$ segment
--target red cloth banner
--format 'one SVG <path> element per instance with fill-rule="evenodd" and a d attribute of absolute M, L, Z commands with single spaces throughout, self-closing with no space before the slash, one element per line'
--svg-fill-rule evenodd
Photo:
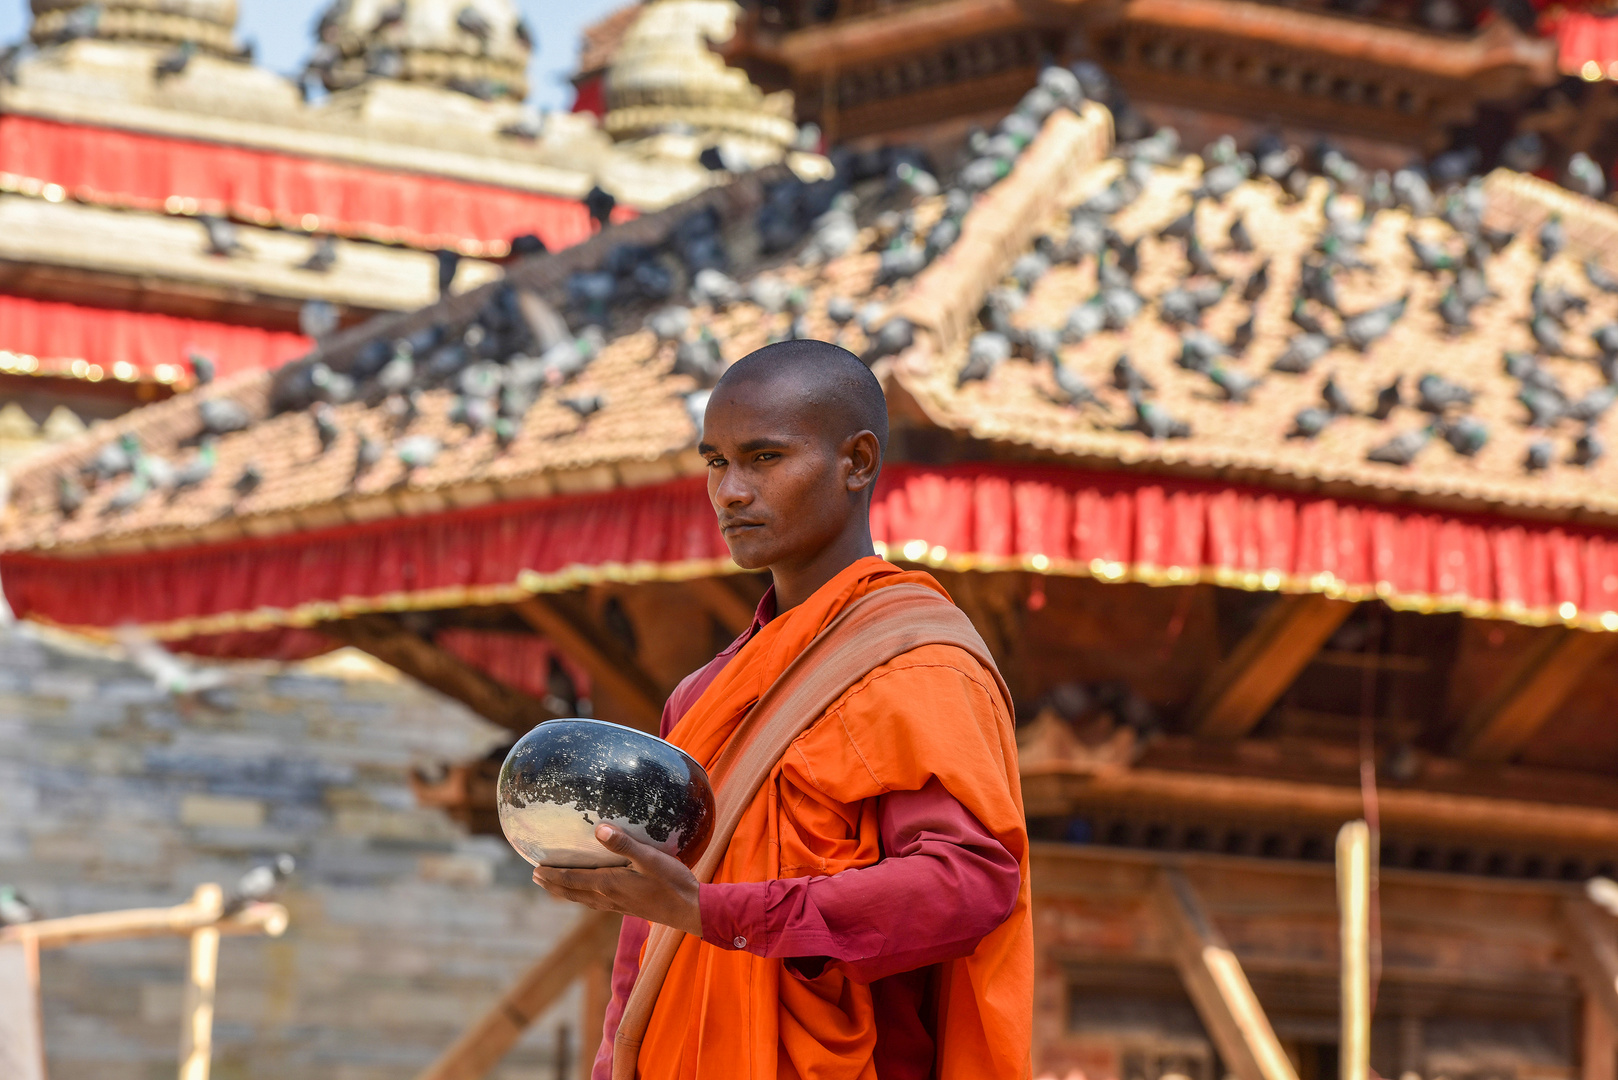
<path fill-rule="evenodd" d="M 1583 76 L 1590 79 L 1618 78 L 1618 17 L 1570 10 L 1556 17 L 1553 30 L 1557 43 L 1559 68 L 1565 74 Z"/>
<path fill-rule="evenodd" d="M 312 342 L 300 334 L 150 313 L 96 307 L 0 294 L 0 349 L 37 358 L 44 373 L 64 368 L 75 359 L 99 366 L 105 378 L 115 378 L 115 366 L 121 362 L 131 365 L 143 377 L 152 377 L 160 365 L 182 365 L 190 374 L 186 356 L 193 350 L 213 359 L 221 376 L 249 369 L 274 367 L 308 353 Z"/>
<path fill-rule="evenodd" d="M 1198 481 L 1031 466 L 988 465 L 939 467 L 898 466 L 885 473 L 873 507 L 873 533 L 891 559 L 960 570 L 1018 570 L 1170 585 L 1209 582 L 1241 588 L 1316 592 L 1526 622 L 1568 621 L 1591 629 L 1618 631 L 1618 531 L 1378 505 Z M 0 556 L 0 579 L 16 614 L 84 628 L 142 622 L 170 641 L 208 635 L 216 652 L 220 634 L 304 626 L 349 612 L 491 604 L 594 582 L 672 579 L 724 572 L 730 565 L 700 478 L 647 487 L 518 503 L 197 548 L 107 557 L 61 558 L 19 553 Z"/>
<path fill-rule="evenodd" d="M 68 198 L 87 203 L 157 211 L 227 215 L 250 223 L 324 232 L 428 248 L 462 248 L 468 254 L 504 254 L 504 245 L 517 235 L 534 233 L 553 251 L 576 244 L 593 234 L 593 222 L 581 201 L 560 196 L 248 148 L 8 114 L 0 117 L 0 172 L 11 174 L 8 186 L 31 193 L 38 185 L 57 184 Z M 636 216 L 627 206 L 614 214 L 615 220 Z"/>

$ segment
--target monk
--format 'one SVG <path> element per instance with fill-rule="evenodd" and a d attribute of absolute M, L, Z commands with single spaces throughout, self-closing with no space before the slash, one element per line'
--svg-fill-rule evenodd
<path fill-rule="evenodd" d="M 637 976 L 651 922 L 685 932 L 651 1014 L 635 1065 L 643 1080 L 912 1080 L 1029 1075 L 1033 966 L 1026 834 L 1008 702 L 997 676 L 958 646 L 923 645 L 870 672 L 797 738 L 746 810 L 710 883 L 700 883 L 682 863 L 604 823 L 595 836 L 632 865 L 619 869 L 536 868 L 533 880 L 555 897 L 624 914 L 605 1029 L 592 1080 L 612 1077 L 615 1034 Z M 799 340 L 772 344 L 734 363 L 711 393 L 700 446 L 719 527 L 739 567 L 770 570 L 773 581 L 746 633 L 678 686 L 663 712 L 662 735 L 710 766 L 731 732 L 796 655 L 847 605 L 877 589 L 903 582 L 944 589 L 926 572 L 902 571 L 875 555 L 868 514 L 889 431 L 880 383 L 854 355 L 829 343 Z"/>

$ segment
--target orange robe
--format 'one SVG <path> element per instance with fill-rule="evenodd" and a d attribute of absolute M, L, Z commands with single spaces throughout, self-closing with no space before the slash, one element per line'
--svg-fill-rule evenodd
<path fill-rule="evenodd" d="M 935 645 L 914 650 L 877 669 L 856 684 L 794 743 L 744 815 L 713 881 L 739 882 L 834 874 L 880 861 L 876 799 L 886 792 L 918 790 L 935 778 L 1015 857 L 1022 871 L 1018 898 L 1009 916 L 970 956 L 941 965 L 935 1026 L 939 1079 L 1028 1076 L 1031 1033 L 1033 962 L 1027 842 L 1009 705 L 991 674 L 959 648 Z M 877 1080 L 872 1058 L 877 1035 L 870 990 L 832 962 L 812 981 L 787 973 L 781 960 L 724 950 L 687 936 L 680 947 L 657 1001 L 640 1051 L 637 1070 L 644 1080 Z M 854 563 L 797 607 L 776 617 L 749 642 L 705 691 L 670 736 L 706 767 L 715 762 L 738 722 L 791 661 L 848 603 L 879 587 L 906 581 L 944 590 L 924 572 L 905 572 L 873 556 Z"/>

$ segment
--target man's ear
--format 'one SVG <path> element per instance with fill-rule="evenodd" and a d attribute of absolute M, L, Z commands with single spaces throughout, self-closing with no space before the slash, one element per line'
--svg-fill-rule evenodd
<path fill-rule="evenodd" d="M 845 445 L 845 455 L 850 467 L 847 479 L 847 489 L 852 493 L 864 492 L 870 488 L 879 472 L 882 464 L 882 450 L 876 435 L 868 430 L 863 430 L 849 437 Z"/>

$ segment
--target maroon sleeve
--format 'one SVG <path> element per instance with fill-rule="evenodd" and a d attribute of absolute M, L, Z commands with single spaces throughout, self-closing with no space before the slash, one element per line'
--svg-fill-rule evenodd
<path fill-rule="evenodd" d="M 1018 861 L 935 779 L 919 791 L 889 793 L 878 800 L 883 859 L 872 866 L 833 875 L 699 886 L 699 904 L 706 943 L 784 960 L 799 977 L 815 977 L 831 962 L 862 983 L 968 955 L 1011 913 L 1021 884 Z"/>
<path fill-rule="evenodd" d="M 603 1037 L 592 1066 L 591 1080 L 611 1080 L 613 1043 L 631 990 L 638 974 L 641 950 L 649 934 L 650 924 L 642 919 L 626 916 L 623 920 L 612 969 L 610 986 L 611 994 L 605 1013 Z M 586 1034 L 580 1037 L 584 1044 Z"/>

